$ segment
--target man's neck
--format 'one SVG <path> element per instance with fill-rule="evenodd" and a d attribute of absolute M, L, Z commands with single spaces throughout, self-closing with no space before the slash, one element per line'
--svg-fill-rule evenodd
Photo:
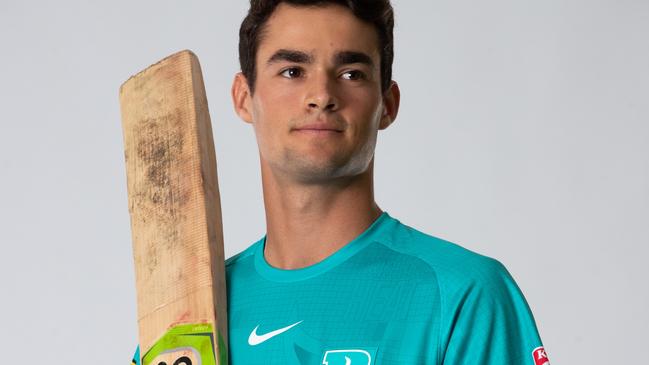
<path fill-rule="evenodd" d="M 272 172 L 262 167 L 262 178 L 267 227 L 266 245 L 264 254 L 267 261 L 272 266 L 284 269 L 294 269 L 306 267 L 322 261 L 361 234 L 383 213 L 375 202 L 373 192 L 373 163 L 367 171 L 346 181 L 344 186 L 333 184 L 326 185 L 289 183 L 274 176 Z"/>

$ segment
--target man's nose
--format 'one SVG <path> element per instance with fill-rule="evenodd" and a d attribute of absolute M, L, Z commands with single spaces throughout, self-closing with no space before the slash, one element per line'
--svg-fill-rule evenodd
<path fill-rule="evenodd" d="M 308 85 L 305 101 L 306 108 L 310 110 L 333 111 L 337 110 L 339 106 L 339 101 L 336 95 L 336 80 L 333 80 L 330 76 L 324 74 L 314 75 L 311 80 L 307 81 Z"/>

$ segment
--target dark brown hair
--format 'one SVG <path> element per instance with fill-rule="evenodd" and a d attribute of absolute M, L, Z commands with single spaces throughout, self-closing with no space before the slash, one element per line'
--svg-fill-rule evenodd
<path fill-rule="evenodd" d="M 393 37 L 394 19 L 393 10 L 389 0 L 250 0 L 250 8 L 240 27 L 239 38 L 239 59 L 242 72 L 247 79 L 250 90 L 254 93 L 254 86 L 256 78 L 256 57 L 265 24 L 277 6 L 282 2 L 296 6 L 324 6 L 330 4 L 337 4 L 349 8 L 356 17 L 363 21 L 373 24 L 377 31 L 379 42 L 381 61 L 380 67 L 381 73 L 381 87 L 384 92 L 389 88 L 392 77 L 393 49 Z"/>

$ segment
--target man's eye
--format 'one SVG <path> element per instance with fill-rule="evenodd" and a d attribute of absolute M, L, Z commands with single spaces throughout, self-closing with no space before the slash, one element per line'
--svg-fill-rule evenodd
<path fill-rule="evenodd" d="M 289 68 L 284 70 L 279 74 L 282 76 L 288 78 L 296 78 L 302 76 L 302 72 L 303 73 L 301 69 L 294 67 L 293 68 Z"/>
<path fill-rule="evenodd" d="M 364 76 L 363 72 L 356 70 L 350 70 L 352 71 L 347 71 L 342 74 L 342 78 L 348 80 L 359 80 L 364 79 L 365 75 Z"/>

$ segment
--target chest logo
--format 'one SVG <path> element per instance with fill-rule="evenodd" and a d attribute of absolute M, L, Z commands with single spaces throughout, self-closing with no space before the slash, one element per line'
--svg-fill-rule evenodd
<path fill-rule="evenodd" d="M 258 324 L 250 334 L 248 340 L 248 344 L 251 346 L 255 346 L 260 344 L 270 339 L 287 331 L 301 323 L 303 321 L 300 321 L 290 325 L 261 335 L 257 333 L 259 326 Z"/>
<path fill-rule="evenodd" d="M 368 348 L 366 349 L 356 349 L 334 350 L 329 350 L 325 352 L 322 362 L 323 365 L 370 365 L 374 364 L 373 360 L 373 356 L 376 352 L 376 348 Z"/>

